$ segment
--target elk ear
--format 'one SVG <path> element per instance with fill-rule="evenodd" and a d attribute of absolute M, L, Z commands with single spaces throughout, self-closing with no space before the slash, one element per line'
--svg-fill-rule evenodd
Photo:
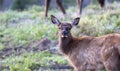
<path fill-rule="evenodd" d="M 60 25 L 61 23 L 60 22 L 55 16 L 51 15 L 51 20 L 53 24 Z"/>
<path fill-rule="evenodd" d="M 72 26 L 74 26 L 78 25 L 80 18 L 81 17 L 77 17 L 77 19 L 76 17 L 72 23 Z"/>

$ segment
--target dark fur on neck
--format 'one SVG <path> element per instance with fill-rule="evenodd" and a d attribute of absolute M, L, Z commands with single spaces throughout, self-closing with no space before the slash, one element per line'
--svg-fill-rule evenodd
<path fill-rule="evenodd" d="M 65 38 L 59 37 L 59 44 L 60 50 L 62 53 L 63 54 L 67 55 L 72 49 L 71 50 L 71 45 L 73 42 L 74 38 L 71 36 Z"/>

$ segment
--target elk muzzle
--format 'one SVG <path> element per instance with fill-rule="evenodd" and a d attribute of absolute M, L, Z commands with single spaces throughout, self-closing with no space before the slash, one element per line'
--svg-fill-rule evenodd
<path fill-rule="evenodd" d="M 61 33 L 63 38 L 68 37 L 68 31 L 64 30 L 63 29 L 62 33 Z"/>

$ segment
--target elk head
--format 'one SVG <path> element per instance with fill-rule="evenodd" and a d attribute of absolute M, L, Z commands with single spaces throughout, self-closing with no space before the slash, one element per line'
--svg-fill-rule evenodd
<path fill-rule="evenodd" d="M 72 27 L 78 25 L 80 17 L 79 19 L 79 17 L 75 18 L 73 22 L 71 23 L 63 23 L 58 20 L 55 16 L 51 15 L 51 19 L 52 23 L 58 26 L 59 30 L 59 35 L 62 39 L 63 38 L 71 37 L 71 35 L 70 31 Z"/>

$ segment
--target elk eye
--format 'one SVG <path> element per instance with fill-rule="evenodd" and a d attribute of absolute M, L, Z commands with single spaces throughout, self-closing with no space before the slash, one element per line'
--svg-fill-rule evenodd
<path fill-rule="evenodd" d="M 60 29 L 61 29 L 61 27 L 57 28 Z"/>

